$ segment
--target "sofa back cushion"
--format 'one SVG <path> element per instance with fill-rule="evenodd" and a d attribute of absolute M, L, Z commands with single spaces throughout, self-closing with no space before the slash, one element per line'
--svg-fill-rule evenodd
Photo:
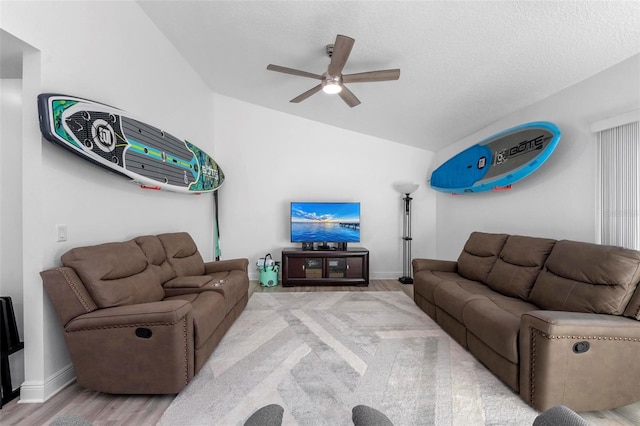
<path fill-rule="evenodd" d="M 167 259 L 173 270 L 176 276 L 204 275 L 205 269 L 204 263 L 195 243 L 189 234 L 185 232 L 175 233 L 160 234 L 158 237 L 164 249 Z"/>
<path fill-rule="evenodd" d="M 539 273 L 554 245 L 556 240 L 513 235 L 509 236 L 489 274 L 487 283 L 490 288 L 504 295 L 527 300 L 532 287 Z"/>
<path fill-rule="evenodd" d="M 544 309 L 619 315 L 623 314 L 640 280 L 640 252 L 623 248 L 563 240 L 556 243 L 534 285 L 529 297 L 529 301 Z"/>
<path fill-rule="evenodd" d="M 633 318 L 640 321 L 640 283 L 637 287 L 635 292 L 627 306 L 623 315 Z"/>
<path fill-rule="evenodd" d="M 467 241 L 458 259 L 458 273 L 465 278 L 481 282 L 486 284 L 488 276 L 493 266 L 507 239 L 508 234 L 494 234 L 478 232 L 473 232 Z"/>
<path fill-rule="evenodd" d="M 141 236 L 134 239 L 145 255 L 150 265 L 150 267 L 158 277 L 159 281 L 163 284 L 176 276 L 167 259 L 167 257 L 160 239 L 156 236 Z"/>
<path fill-rule="evenodd" d="M 94 246 L 74 248 L 62 255 L 61 259 L 63 264 L 73 269 L 83 282 L 87 290 L 99 308 L 103 308 L 159 301 L 164 298 L 164 292 L 158 278 L 148 266 L 147 258 L 134 241 L 109 243 Z"/>

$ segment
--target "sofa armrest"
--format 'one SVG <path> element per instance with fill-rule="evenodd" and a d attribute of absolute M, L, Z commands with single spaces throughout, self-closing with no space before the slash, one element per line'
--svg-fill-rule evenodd
<path fill-rule="evenodd" d="M 108 393 L 127 394 L 174 394 L 182 390 L 195 374 L 194 331 L 192 305 L 184 300 L 165 301 L 100 309 L 77 317 L 69 322 L 65 328 L 64 337 L 67 344 L 79 385 L 92 390 Z"/>
<path fill-rule="evenodd" d="M 249 261 L 245 258 L 240 258 L 236 259 L 224 260 L 209 262 L 205 262 L 205 274 L 209 274 L 226 271 L 237 270 L 248 272 L 248 267 Z"/>
<path fill-rule="evenodd" d="M 640 350 L 640 321 L 620 316 L 599 314 L 553 311 L 532 311 L 522 315 L 519 336 L 520 360 L 520 396 L 535 408 L 542 411 L 556 405 L 564 405 L 576 411 L 587 411 L 611 409 L 640 401 L 640 365 L 637 361 Z"/>
<path fill-rule="evenodd" d="M 181 320 L 191 311 L 192 307 L 189 302 L 182 300 L 169 300 L 163 301 L 101 309 L 79 316 L 70 321 L 65 328 L 65 332 L 70 333 L 78 331 L 92 329 L 108 327 L 130 327 L 161 324 L 175 324 Z"/>
<path fill-rule="evenodd" d="M 457 272 L 457 262 L 455 261 L 444 260 L 428 259 L 413 259 L 412 263 L 413 269 L 414 274 L 422 270 L 430 270 L 448 272 Z"/>
<path fill-rule="evenodd" d="M 91 296 L 74 270 L 69 267 L 60 267 L 42 271 L 40 274 L 46 291 L 63 326 L 71 320 L 79 315 L 85 314 L 96 310 L 97 307 Z"/>

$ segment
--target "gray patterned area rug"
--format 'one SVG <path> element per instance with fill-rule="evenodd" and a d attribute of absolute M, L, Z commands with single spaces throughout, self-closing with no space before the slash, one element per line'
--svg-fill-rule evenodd
<path fill-rule="evenodd" d="M 207 363 L 190 384 L 177 396 L 160 420 L 160 425 L 241 425 L 257 408 L 274 403 L 284 407 L 283 425 L 352 425 L 351 410 L 355 405 L 365 404 L 384 412 L 395 425 L 531 425 L 538 412 L 532 409 L 446 334 L 402 292 L 365 292 L 318 292 L 254 293 L 244 311 L 225 336 Z"/>

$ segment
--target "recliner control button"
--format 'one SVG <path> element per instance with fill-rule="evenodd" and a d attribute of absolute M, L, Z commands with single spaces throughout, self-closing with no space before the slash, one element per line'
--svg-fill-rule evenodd
<path fill-rule="evenodd" d="M 137 328 L 135 332 L 136 336 L 142 338 L 149 338 L 152 336 L 152 332 L 150 329 L 146 328 Z"/>
<path fill-rule="evenodd" d="M 589 342 L 585 341 L 581 341 L 583 342 L 578 342 L 573 345 L 573 349 L 574 353 L 583 353 L 588 351 L 590 347 L 590 346 Z"/>

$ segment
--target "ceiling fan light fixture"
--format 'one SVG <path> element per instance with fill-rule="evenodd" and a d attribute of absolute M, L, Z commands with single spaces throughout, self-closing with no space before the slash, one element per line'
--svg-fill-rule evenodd
<path fill-rule="evenodd" d="M 324 85 L 322 90 L 326 93 L 329 94 L 336 94 L 340 92 L 341 92 L 342 88 L 339 84 L 335 83 L 328 83 Z"/>
<path fill-rule="evenodd" d="M 326 47 L 326 51 L 330 58 L 330 62 L 327 71 L 320 75 L 296 69 L 270 64 L 267 66 L 267 70 L 320 80 L 320 83 L 289 101 L 293 103 L 298 103 L 321 91 L 330 94 L 339 94 L 339 96 L 349 107 L 353 108 L 361 103 L 359 99 L 343 83 L 373 82 L 380 81 L 398 80 L 400 73 L 400 69 L 393 69 L 372 71 L 343 75 L 343 70 L 351 51 L 355 41 L 353 38 L 338 34 L 335 43 Z"/>
<path fill-rule="evenodd" d="M 336 94 L 342 91 L 341 81 L 341 76 L 332 76 L 326 73 L 323 76 L 322 85 L 322 89 L 325 93 L 330 94 Z"/>

